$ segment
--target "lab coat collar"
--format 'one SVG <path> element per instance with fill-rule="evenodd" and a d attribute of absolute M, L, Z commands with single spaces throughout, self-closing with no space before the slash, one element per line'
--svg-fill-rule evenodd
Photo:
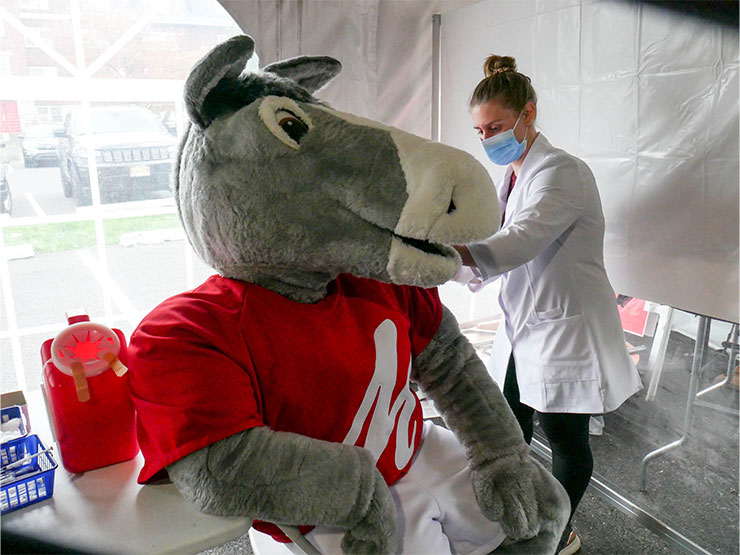
<path fill-rule="evenodd" d="M 523 162 L 516 182 L 522 183 L 526 180 L 527 175 L 536 164 L 539 159 L 552 149 L 552 146 L 543 134 L 539 132 L 532 144 Z M 510 180 L 513 173 L 512 165 L 508 165 L 498 191 L 499 199 L 499 204 L 502 211 L 505 211 L 508 200 L 506 196 L 508 192 Z M 516 185 L 512 191 L 512 195 L 518 192 Z"/>
<path fill-rule="evenodd" d="M 527 175 L 543 156 L 552 149 L 552 146 L 544 135 L 540 132 L 539 132 L 532 144 L 521 166 L 517 181 L 524 181 L 527 179 Z M 507 176 L 510 176 L 512 171 L 511 166 L 507 167 Z"/>
<path fill-rule="evenodd" d="M 512 165 L 507 165 L 503 178 L 498 188 L 499 204 L 503 212 L 507 203 L 507 194 L 509 187 L 510 180 L 513 173 Z"/>

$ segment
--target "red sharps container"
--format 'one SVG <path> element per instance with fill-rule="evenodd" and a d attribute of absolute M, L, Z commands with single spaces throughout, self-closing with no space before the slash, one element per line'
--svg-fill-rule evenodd
<path fill-rule="evenodd" d="M 90 321 L 88 314 L 67 315 L 69 326 L 52 339 L 45 341 L 41 347 L 46 400 L 58 444 L 63 466 L 70 472 L 77 473 L 102 467 L 134 458 L 139 450 L 135 429 L 135 412 L 129 392 L 126 362 L 126 340 L 123 332 Z"/>

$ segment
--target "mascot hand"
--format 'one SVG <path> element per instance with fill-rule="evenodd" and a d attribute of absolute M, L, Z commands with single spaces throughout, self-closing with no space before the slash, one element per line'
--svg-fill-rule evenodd
<path fill-rule="evenodd" d="M 352 554 L 381 554 L 396 553 L 398 549 L 398 537 L 396 511 L 395 505 L 388 487 L 380 473 L 375 469 L 375 485 L 374 492 L 366 509 L 357 524 L 348 530 L 343 539 L 341 545 L 344 552 Z"/>
<path fill-rule="evenodd" d="M 473 488 L 479 505 L 485 516 L 491 520 L 500 522 L 508 537 L 515 540 L 530 539 L 540 532 L 540 520 L 537 488 L 541 481 L 540 470 L 527 454 L 506 456 L 479 465 L 472 472 Z"/>

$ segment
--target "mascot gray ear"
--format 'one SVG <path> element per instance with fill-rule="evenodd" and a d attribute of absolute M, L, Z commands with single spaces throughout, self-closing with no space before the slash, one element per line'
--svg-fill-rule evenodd
<path fill-rule="evenodd" d="M 254 42 L 252 38 L 245 35 L 233 37 L 215 47 L 197 62 L 187 79 L 185 84 L 184 99 L 186 110 L 191 121 L 200 128 L 205 128 L 220 114 L 233 109 L 233 102 L 239 103 L 233 93 L 240 75 L 254 51 Z"/>
<path fill-rule="evenodd" d="M 261 71 L 273 73 L 281 77 L 288 78 L 312 94 L 320 89 L 340 73 L 341 69 L 341 63 L 332 57 L 324 56 L 301 56 L 275 62 L 264 67 Z"/>

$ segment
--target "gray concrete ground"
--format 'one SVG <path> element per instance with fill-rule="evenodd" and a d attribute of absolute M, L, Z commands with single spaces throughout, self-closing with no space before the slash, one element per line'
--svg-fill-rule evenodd
<path fill-rule="evenodd" d="M 640 492 L 640 465 L 645 454 L 681 438 L 686 417 L 689 377 L 693 357 L 694 341 L 672 332 L 658 392 L 654 400 L 645 401 L 645 390 L 632 397 L 616 412 L 606 415 L 603 435 L 591 438 L 596 473 L 628 500 L 654 516 L 709 553 L 733 555 L 738 553 L 738 390 L 730 384 L 701 398 L 714 407 L 696 406 L 691 414 L 691 427 L 682 446 L 652 460 L 647 467 L 647 491 Z M 635 525 L 617 517 L 615 523 L 625 522 L 625 528 L 606 525 L 615 514 L 614 510 L 590 498 L 578 510 L 573 521 L 584 541 L 583 553 L 646 553 L 681 552 L 676 546 L 649 534 L 639 541 L 629 533 Z M 727 352 L 711 349 L 705 356 L 700 391 L 725 375 L 728 364 Z M 643 375 L 643 380 L 647 386 L 649 376 Z"/>

